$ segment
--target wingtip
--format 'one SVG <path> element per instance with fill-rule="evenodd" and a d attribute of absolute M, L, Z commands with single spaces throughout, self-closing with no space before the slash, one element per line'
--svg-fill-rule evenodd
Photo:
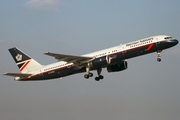
<path fill-rule="evenodd" d="M 1 74 L 3 75 L 7 75 L 9 73 L 7 72 L 5 73 Z"/>
<path fill-rule="evenodd" d="M 50 52 L 44 52 L 44 54 L 48 54 Z"/>
<path fill-rule="evenodd" d="M 1 75 L 6 75 L 8 73 L 4 73 Z"/>

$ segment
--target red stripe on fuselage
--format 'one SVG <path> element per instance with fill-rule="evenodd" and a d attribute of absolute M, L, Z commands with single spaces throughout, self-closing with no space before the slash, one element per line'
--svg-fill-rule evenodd
<path fill-rule="evenodd" d="M 30 61 L 30 60 L 26 62 L 20 69 L 21 72 L 26 66 L 27 66 Z"/>
<path fill-rule="evenodd" d="M 152 49 L 150 48 L 152 48 L 154 44 L 150 44 L 146 50 L 148 51 Z"/>

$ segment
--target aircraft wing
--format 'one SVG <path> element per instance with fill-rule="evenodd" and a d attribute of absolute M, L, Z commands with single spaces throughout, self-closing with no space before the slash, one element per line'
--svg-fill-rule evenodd
<path fill-rule="evenodd" d="M 60 54 L 47 52 L 43 54 L 51 56 L 60 61 L 66 61 L 68 63 L 75 63 L 73 64 L 80 66 L 78 65 L 83 65 L 83 64 L 88 62 L 94 59 L 93 58 L 93 57 L 76 56 L 70 55 Z"/>
<path fill-rule="evenodd" d="M 33 74 L 20 73 L 4 73 L 6 74 L 2 74 L 4 75 L 16 77 L 27 77 Z"/>

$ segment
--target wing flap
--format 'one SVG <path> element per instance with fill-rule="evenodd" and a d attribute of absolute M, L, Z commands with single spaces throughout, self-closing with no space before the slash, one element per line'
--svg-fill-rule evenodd
<path fill-rule="evenodd" d="M 16 77 L 27 77 L 33 74 L 20 73 L 4 73 L 6 74 L 2 74 L 4 75 Z"/>

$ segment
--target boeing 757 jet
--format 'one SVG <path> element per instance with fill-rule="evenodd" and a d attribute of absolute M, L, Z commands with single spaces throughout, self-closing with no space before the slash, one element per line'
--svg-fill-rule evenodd
<path fill-rule="evenodd" d="M 119 45 L 117 46 L 102 50 L 87 54 L 79 56 L 62 54 L 56 53 L 46 52 L 43 54 L 53 57 L 59 61 L 48 65 L 42 65 L 33 59 L 17 48 L 16 47 L 12 48 L 9 49 L 9 51 L 17 65 L 19 67 L 20 73 L 5 73 L 4 75 L 12 76 L 15 77 L 14 80 L 21 81 L 28 81 L 45 80 L 49 79 L 60 78 L 70 75 L 85 72 L 84 78 L 87 79 L 90 77 L 93 77 L 93 73 L 90 71 L 96 70 L 98 75 L 94 78 L 97 82 L 105 77 L 101 74 L 102 68 L 106 68 L 108 72 L 118 72 L 124 70 L 128 68 L 127 59 L 147 54 L 154 52 L 157 52 L 157 61 L 160 62 L 161 60 L 161 54 L 162 50 L 172 47 L 178 44 L 178 40 L 172 37 L 164 35 L 160 35 L 158 36 L 154 36 L 142 39 L 128 43 Z"/>

